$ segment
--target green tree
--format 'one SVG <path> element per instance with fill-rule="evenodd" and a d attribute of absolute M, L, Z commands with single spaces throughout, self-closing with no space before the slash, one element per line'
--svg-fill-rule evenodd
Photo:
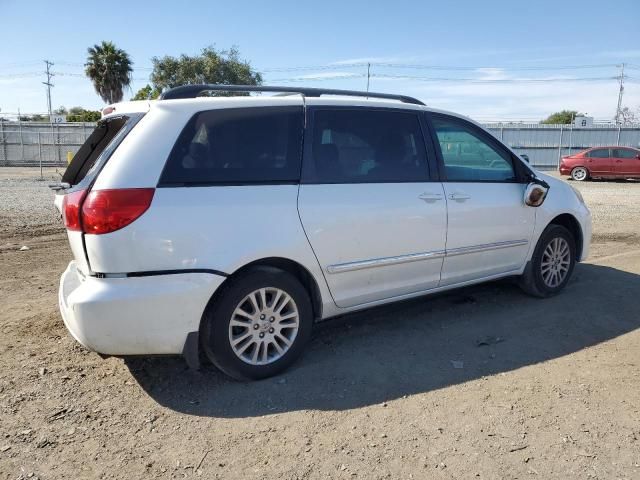
<path fill-rule="evenodd" d="M 123 97 L 123 89 L 129 86 L 131 81 L 132 63 L 127 53 L 123 50 L 116 47 L 112 42 L 102 41 L 101 44 L 88 48 L 88 57 L 85 66 L 85 73 L 92 82 L 97 93 L 107 104 L 114 103 L 121 101 Z"/>
<path fill-rule="evenodd" d="M 575 117 L 582 114 L 577 111 L 573 110 L 561 110 L 563 111 L 556 112 L 550 115 L 545 119 L 540 122 L 543 124 L 572 124 Z"/>
<path fill-rule="evenodd" d="M 97 111 L 87 110 L 82 107 L 78 106 L 67 109 L 66 107 L 62 106 L 52 112 L 55 114 L 62 115 L 66 115 L 67 122 L 95 122 L 101 119 L 101 112 Z"/>
<path fill-rule="evenodd" d="M 22 121 L 42 122 L 46 122 L 50 121 L 48 115 L 35 114 L 30 116 L 26 115 L 23 115 L 19 116 L 19 120 Z"/>
<path fill-rule="evenodd" d="M 227 51 L 218 51 L 212 46 L 203 49 L 200 55 L 190 56 L 183 54 L 179 58 L 168 56 L 152 58 L 153 68 L 151 79 L 154 88 L 159 91 L 186 84 L 194 84 L 207 83 L 220 84 L 261 85 L 262 77 L 260 73 L 253 71 L 249 62 L 240 59 L 239 51 L 234 47 Z M 215 92 L 215 94 L 223 96 L 232 94 L 226 92 Z"/>
<path fill-rule="evenodd" d="M 135 101 L 136 100 L 141 100 L 156 99 L 160 95 L 160 91 L 152 87 L 152 86 L 148 84 L 140 89 L 131 100 Z"/>
<path fill-rule="evenodd" d="M 73 107 L 69 109 L 67 116 L 67 122 L 95 122 L 101 119 L 101 112 L 97 111 L 87 110 L 81 107 Z"/>

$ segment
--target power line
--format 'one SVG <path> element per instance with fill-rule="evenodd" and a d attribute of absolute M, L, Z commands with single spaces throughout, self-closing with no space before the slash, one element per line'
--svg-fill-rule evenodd
<path fill-rule="evenodd" d="M 263 73 L 286 72 L 310 70 L 333 70 L 343 68 L 360 68 L 370 66 L 374 67 L 391 68 L 432 70 L 459 71 L 490 69 L 499 69 L 515 71 L 567 70 L 592 69 L 596 69 L 617 67 L 618 65 L 613 63 L 609 64 L 593 64 L 559 65 L 554 66 L 548 65 L 444 65 L 418 64 L 386 62 L 348 62 L 342 63 L 339 62 L 321 65 L 281 66 L 255 68 L 253 69 Z M 75 62 L 58 61 L 58 65 L 73 67 L 85 67 L 85 63 Z M 21 64 L 8 64 L 0 66 L 0 68 L 19 66 L 34 65 L 30 62 Z M 134 71 L 152 71 L 154 67 L 134 67 Z M 632 68 L 640 68 L 640 65 L 626 64 Z"/>
<path fill-rule="evenodd" d="M 276 72 L 283 72 L 309 70 L 325 70 L 329 69 L 334 70 L 342 68 L 358 68 L 370 66 L 379 67 L 409 69 L 440 70 L 447 71 L 468 71 L 490 69 L 496 69 L 516 71 L 569 70 L 610 68 L 618 66 L 615 64 L 590 64 L 549 66 L 541 65 L 529 66 L 507 65 L 493 65 L 457 66 L 418 64 L 392 63 L 384 62 L 353 62 L 351 63 L 336 63 L 324 65 L 306 66 L 278 67 L 269 67 L 257 68 L 255 69 L 265 73 Z"/>
<path fill-rule="evenodd" d="M 38 72 L 26 72 L 11 74 L 0 74 L 0 78 L 24 78 L 34 76 L 39 76 L 43 73 L 40 71 L 36 71 Z"/>
<path fill-rule="evenodd" d="M 382 74 L 369 73 L 362 73 L 346 74 L 342 75 L 328 76 L 321 75 L 315 76 L 310 75 L 306 76 L 270 79 L 270 82 L 289 82 L 322 81 L 341 80 L 359 78 L 381 78 L 405 80 L 427 81 L 432 82 L 450 82 L 487 84 L 494 83 L 542 83 L 602 81 L 619 79 L 616 77 L 575 77 L 571 78 L 563 77 L 541 78 L 504 78 L 502 79 L 458 77 L 435 77 L 408 75 Z"/>

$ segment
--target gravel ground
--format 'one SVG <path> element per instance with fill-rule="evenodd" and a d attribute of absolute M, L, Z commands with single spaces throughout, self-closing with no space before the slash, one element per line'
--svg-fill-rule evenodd
<path fill-rule="evenodd" d="M 596 181 L 580 182 L 570 181 L 569 183 L 580 190 L 593 215 L 593 221 L 597 228 L 594 234 L 593 241 L 597 243 L 603 241 L 620 241 L 636 245 L 640 245 L 640 236 L 637 228 L 640 223 L 640 181 Z"/>
<path fill-rule="evenodd" d="M 0 168 L 0 224 L 4 227 L 0 231 L 0 242 L 10 239 L 26 239 L 54 233 L 59 233 L 61 229 L 60 219 L 53 205 L 53 192 L 48 188 L 48 184 L 60 180 L 60 175 L 52 168 L 44 169 L 41 180 L 38 169 L 16 168 L 5 168 Z"/>
<path fill-rule="evenodd" d="M 358 478 L 534 478 L 640 479 L 640 318 L 636 304 L 640 286 L 640 183 L 576 183 L 594 213 L 594 241 L 591 260 L 579 265 L 564 294 L 545 300 L 530 299 L 509 283 L 488 284 L 366 311 L 319 325 L 306 355 L 290 370 L 277 378 L 251 383 L 233 382 L 210 366 L 199 372 L 189 371 L 180 358 L 103 359 L 79 346 L 64 329 L 57 308 L 57 282 L 71 256 L 52 202 L 52 195 L 31 169 L 0 169 L 0 306 L 0 479 L 129 478 L 279 478 L 283 479 Z"/>

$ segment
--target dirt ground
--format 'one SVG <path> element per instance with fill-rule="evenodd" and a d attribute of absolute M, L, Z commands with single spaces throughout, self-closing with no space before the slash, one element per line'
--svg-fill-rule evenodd
<path fill-rule="evenodd" d="M 494 283 L 370 310 L 319 325 L 306 355 L 290 370 L 276 378 L 254 383 L 233 382 L 210 366 L 198 372 L 189 371 L 181 358 L 105 359 L 84 350 L 66 332 L 57 309 L 57 282 L 71 255 L 44 182 L 35 181 L 39 171 L 0 168 L 0 479 L 125 478 L 173 478 L 350 479 L 555 478 L 640 479 L 640 182 L 594 182 L 578 185 L 594 214 L 594 242 L 590 261 L 579 265 L 564 294 L 542 301 L 525 296 L 509 282 Z M 47 169 L 45 178 L 56 179 L 56 172 Z"/>

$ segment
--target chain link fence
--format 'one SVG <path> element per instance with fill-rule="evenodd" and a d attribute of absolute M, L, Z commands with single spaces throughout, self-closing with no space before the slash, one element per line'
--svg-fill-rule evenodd
<path fill-rule="evenodd" d="M 629 126 L 597 125 L 586 128 L 575 128 L 569 125 L 519 124 L 507 123 L 503 124 L 484 124 L 484 126 L 495 136 L 513 148 L 518 153 L 528 155 L 531 164 L 540 169 L 557 169 L 560 157 L 591 147 L 612 145 L 640 147 L 640 125 Z M 34 122 L 0 122 L 0 166 L 66 166 L 68 156 L 73 156 L 95 128 L 95 123 L 68 123 L 54 124 Z"/>

